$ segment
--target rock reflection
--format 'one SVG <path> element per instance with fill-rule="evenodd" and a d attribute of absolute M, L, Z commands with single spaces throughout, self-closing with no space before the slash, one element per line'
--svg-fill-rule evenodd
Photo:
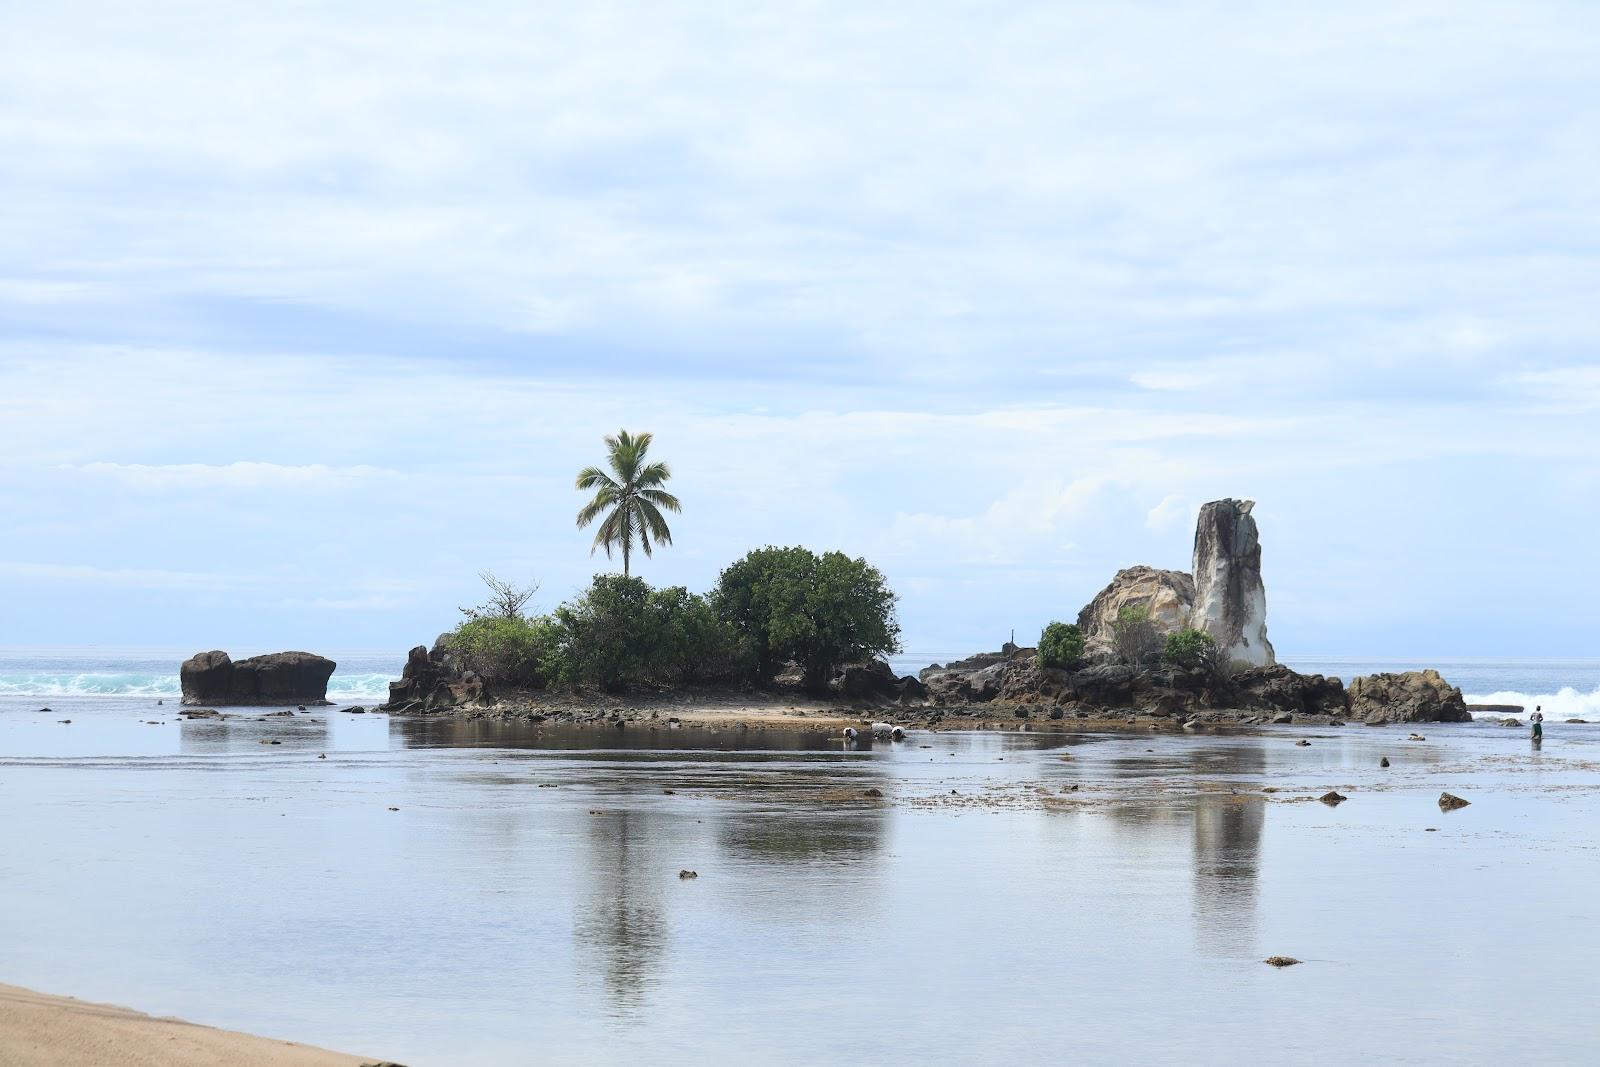
<path fill-rule="evenodd" d="M 258 745 L 280 751 L 273 743 L 301 748 L 326 749 L 329 736 L 329 724 L 325 716 L 300 714 L 271 714 L 253 709 L 228 709 L 220 719 L 180 719 L 179 724 L 179 753 L 184 754 L 211 754 L 230 751 L 243 753 L 253 751 Z"/>
<path fill-rule="evenodd" d="M 1216 793 L 1197 796 L 1193 816 L 1193 865 L 1195 933 L 1197 948 L 1203 955 L 1233 957 L 1254 953 L 1257 927 L 1260 845 L 1267 804 L 1260 797 Z"/>

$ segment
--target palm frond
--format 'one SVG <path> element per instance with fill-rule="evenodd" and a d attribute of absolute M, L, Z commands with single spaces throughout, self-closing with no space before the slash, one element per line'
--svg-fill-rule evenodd
<path fill-rule="evenodd" d="M 579 490 L 585 490 L 597 487 L 619 488 L 616 482 L 608 475 L 597 467 L 592 466 L 582 469 L 577 476 L 575 488 Z"/>
<path fill-rule="evenodd" d="M 659 507 L 676 513 L 681 511 L 681 505 L 678 499 L 672 494 L 660 489 L 639 489 L 637 495 L 641 498 Z"/>
<path fill-rule="evenodd" d="M 637 473 L 634 479 L 634 484 L 640 488 L 659 487 L 672 476 L 669 465 L 663 462 L 656 462 L 641 468 Z"/>
<path fill-rule="evenodd" d="M 636 506 L 642 521 L 641 526 L 652 534 L 657 541 L 663 544 L 671 544 L 671 533 L 668 525 L 654 503 L 646 499 L 640 499 L 636 500 Z"/>

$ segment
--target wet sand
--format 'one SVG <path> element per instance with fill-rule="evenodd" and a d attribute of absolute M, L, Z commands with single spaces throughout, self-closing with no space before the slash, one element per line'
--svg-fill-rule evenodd
<path fill-rule="evenodd" d="M 360 1067 L 378 1062 L 373 1059 L 335 1053 L 309 1046 L 191 1024 L 179 1020 L 153 1017 L 122 1007 L 92 1003 L 0 984 L 0 1062 L 12 1067 L 217 1067 L 250 1063 L 262 1067 Z"/>

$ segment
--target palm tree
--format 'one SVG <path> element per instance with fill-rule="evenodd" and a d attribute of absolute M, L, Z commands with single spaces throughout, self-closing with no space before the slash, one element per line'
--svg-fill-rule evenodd
<path fill-rule="evenodd" d="M 649 432 L 632 435 L 622 429 L 615 437 L 605 436 L 611 475 L 593 465 L 579 472 L 575 486 L 579 491 L 596 490 L 594 497 L 577 514 L 577 525 L 582 529 L 604 513 L 605 517 L 596 533 L 591 551 L 604 546 L 609 558 L 615 546 L 621 547 L 625 576 L 629 573 L 631 552 L 635 539 L 648 557 L 652 555 L 653 543 L 671 544 L 671 532 L 661 513 L 661 509 L 680 513 L 681 505 L 677 498 L 660 487 L 672 476 L 666 463 L 643 463 L 653 437 Z"/>

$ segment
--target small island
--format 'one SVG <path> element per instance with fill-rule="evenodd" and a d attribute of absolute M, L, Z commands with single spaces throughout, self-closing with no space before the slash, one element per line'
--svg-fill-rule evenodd
<path fill-rule="evenodd" d="M 1251 500 L 1213 500 L 1200 509 L 1189 572 L 1134 565 L 1120 571 L 1067 623 L 1049 623 L 1036 647 L 1004 647 L 898 677 L 884 658 L 900 650 L 895 598 L 882 573 L 863 559 L 793 547 L 756 549 L 726 569 L 706 595 L 675 587 L 659 589 L 630 574 L 599 574 L 585 593 L 544 616 L 525 613 L 537 587 L 517 587 L 485 572 L 490 598 L 430 645 L 413 647 L 383 709 L 393 714 L 461 716 L 575 723 L 682 722 L 733 718 L 766 725 L 789 718 L 971 727 L 989 725 L 1153 726 L 1453 722 L 1472 719 L 1460 691 L 1431 670 L 1342 679 L 1299 673 L 1278 662 L 1267 632 L 1261 546 Z M 627 524 L 604 524 L 596 547 L 609 547 L 604 538 Z M 642 454 L 623 457 L 622 488 L 629 463 L 639 470 Z M 636 447 L 641 438 L 607 439 L 616 447 Z M 626 500 L 622 489 L 604 491 L 609 501 Z"/>

